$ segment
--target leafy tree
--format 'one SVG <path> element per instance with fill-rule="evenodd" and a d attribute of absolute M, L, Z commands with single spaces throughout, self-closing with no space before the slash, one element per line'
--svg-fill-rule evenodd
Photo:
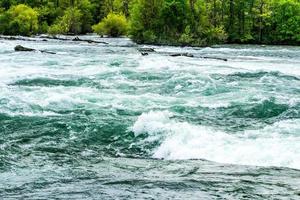
<path fill-rule="evenodd" d="M 65 12 L 63 16 L 58 18 L 56 22 L 50 27 L 49 28 L 48 32 L 51 34 L 65 34 L 72 33 L 77 34 L 81 32 L 81 24 L 82 26 L 81 20 L 82 14 L 78 8 L 74 7 L 69 7 Z"/>
<path fill-rule="evenodd" d="M 135 41 L 140 42 L 147 42 L 147 38 L 151 38 L 152 41 L 156 41 L 159 32 L 161 32 L 161 28 L 160 23 L 161 25 L 160 17 L 161 13 L 161 9 L 163 5 L 163 0 L 136 0 L 133 4 L 131 9 L 130 22 L 130 34 Z"/>
<path fill-rule="evenodd" d="M 23 4 L 20 4 L 16 6 L 12 6 L 9 10 L 5 12 L 0 15 L 0 31 L 2 34 L 21 35 L 28 35 L 35 34 L 38 30 L 38 13 L 30 7 Z"/>
<path fill-rule="evenodd" d="M 296 0 L 280 0 L 274 2 L 272 17 L 273 24 L 272 39 L 275 41 L 279 41 L 283 43 L 292 43 L 292 41 L 294 41 L 298 43 L 300 43 L 300 2 Z"/>
<path fill-rule="evenodd" d="M 81 20 L 80 18 L 81 24 L 81 32 L 84 33 L 91 32 L 92 30 L 92 24 L 94 24 L 94 22 L 92 14 L 93 6 L 89 0 L 81 0 L 76 4 L 78 9 L 79 9 L 82 15 Z"/>

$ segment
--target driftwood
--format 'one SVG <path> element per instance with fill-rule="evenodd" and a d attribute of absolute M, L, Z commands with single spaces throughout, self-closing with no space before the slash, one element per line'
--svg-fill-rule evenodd
<path fill-rule="evenodd" d="M 194 55 L 189 53 L 173 53 L 175 54 L 171 54 L 170 56 L 175 57 L 181 56 L 190 57 L 194 57 Z"/>
<path fill-rule="evenodd" d="M 190 53 L 173 53 L 175 54 L 170 54 L 170 56 L 174 57 L 183 56 L 188 57 L 192 57 L 206 59 L 212 59 L 217 60 L 228 61 L 228 59 L 224 58 L 215 57 L 205 56 L 196 56 Z"/>
<path fill-rule="evenodd" d="M 32 38 L 33 39 L 25 38 L 11 36 L 7 37 L 3 36 L 0 36 L 0 39 L 7 40 L 13 40 L 28 41 L 49 41 L 45 39 L 41 40 L 37 40 Z"/>
<path fill-rule="evenodd" d="M 18 45 L 13 49 L 16 51 L 23 51 L 27 52 L 34 51 L 39 51 L 43 53 L 53 54 L 57 54 L 55 52 L 51 52 L 43 50 L 38 50 L 30 48 L 24 47 L 20 45 Z"/>
<path fill-rule="evenodd" d="M 104 44 L 108 44 L 110 43 L 100 41 L 88 40 L 81 39 L 78 37 L 74 37 L 76 38 L 72 39 L 72 41 L 78 41 L 82 42 L 95 43 Z"/>
<path fill-rule="evenodd" d="M 75 41 L 91 43 L 104 44 L 109 44 L 109 43 L 101 41 L 97 41 L 86 39 L 80 39 L 77 35 L 76 37 L 72 39 L 62 38 L 55 36 L 43 36 L 37 37 L 43 40 L 38 40 L 34 38 L 26 38 L 10 36 L 0 36 L 0 39 L 7 40 L 13 40 L 30 41 L 48 41 L 48 39 L 51 39 L 63 41 Z"/>
<path fill-rule="evenodd" d="M 146 56 L 150 54 L 148 53 L 155 53 L 167 55 L 173 57 L 179 57 L 181 56 L 193 58 L 212 59 L 217 60 L 228 61 L 228 59 L 224 58 L 215 57 L 205 56 L 199 56 L 189 53 L 186 52 L 182 53 L 163 52 L 156 52 L 154 48 L 150 48 L 146 47 L 144 48 L 140 48 L 136 49 L 141 53 L 142 56 Z"/>
<path fill-rule="evenodd" d="M 101 41 L 90 40 L 80 39 L 77 35 L 76 37 L 72 39 L 62 38 L 55 36 L 42 36 L 39 38 L 50 39 L 51 39 L 63 41 L 74 41 L 85 42 L 90 43 L 105 44 L 109 44 L 109 43 Z"/>
<path fill-rule="evenodd" d="M 201 57 L 199 58 L 207 59 L 211 59 L 224 61 L 228 61 L 229 60 L 225 58 L 213 57 L 208 57 L 204 56 L 206 57 Z"/>
<path fill-rule="evenodd" d="M 169 56 L 175 57 L 182 56 L 189 57 L 194 58 L 192 57 L 197 58 L 208 59 L 219 60 L 224 61 L 228 61 L 228 59 L 224 58 L 215 57 L 205 56 L 194 56 L 193 54 L 189 53 L 175 53 L 177 54 L 172 54 Z"/>
<path fill-rule="evenodd" d="M 38 38 L 48 39 L 52 39 L 64 41 L 68 41 L 71 39 L 61 38 L 60 38 L 56 36 L 41 36 Z"/>

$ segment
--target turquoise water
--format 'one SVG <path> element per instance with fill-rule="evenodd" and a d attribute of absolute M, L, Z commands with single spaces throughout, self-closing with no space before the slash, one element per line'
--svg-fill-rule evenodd
<path fill-rule="evenodd" d="M 109 45 L 56 40 L 20 41 L 0 40 L 0 199 L 223 199 L 300 199 L 300 47 L 276 46 L 228 45 L 209 48 L 186 48 L 159 46 L 151 46 L 157 51 L 146 56 L 141 56 L 137 49 L 145 46 L 139 46 L 126 39 L 99 39 L 93 36 L 81 36 L 85 38 L 106 41 Z M 36 52 L 14 52 L 14 47 L 19 44 L 27 47 L 56 52 L 55 55 Z M 166 54 L 184 52 L 192 53 L 195 57 L 171 57 Z M 203 57 L 227 58 L 228 62 Z"/>

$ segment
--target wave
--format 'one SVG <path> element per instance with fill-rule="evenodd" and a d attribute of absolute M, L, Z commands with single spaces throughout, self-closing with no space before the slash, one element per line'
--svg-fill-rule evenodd
<path fill-rule="evenodd" d="M 136 137 L 145 136 L 138 144 L 148 146 L 149 143 L 157 143 L 157 146 L 152 151 L 153 158 L 164 159 L 203 159 L 223 163 L 245 165 L 265 166 L 288 167 L 300 169 L 300 125 L 300 119 L 284 120 L 257 130 L 248 130 L 237 133 L 230 133 L 218 130 L 212 127 L 194 125 L 187 122 L 180 122 L 173 118 L 173 114 L 167 111 L 150 111 L 152 112 L 142 114 L 137 120 L 130 130 L 133 131 Z"/>
<path fill-rule="evenodd" d="M 91 79 L 83 78 L 71 80 L 65 80 L 46 78 L 36 78 L 32 79 L 25 79 L 19 80 L 9 85 L 14 86 L 27 86 L 34 87 L 32 86 L 43 87 L 54 87 L 59 86 L 70 87 L 74 87 L 86 85 L 91 87 L 100 88 L 101 86 L 92 80 Z"/>
<path fill-rule="evenodd" d="M 270 77 L 280 78 L 288 80 L 292 80 L 299 81 L 300 79 L 298 76 L 287 75 L 283 73 L 276 71 L 272 71 L 268 72 L 264 71 L 260 71 L 256 72 L 239 72 L 227 75 L 226 78 L 231 79 L 258 79 L 262 78 L 266 76 L 272 76 Z"/>
<path fill-rule="evenodd" d="M 282 114 L 290 109 L 290 106 L 286 104 L 282 104 L 278 103 L 275 102 L 275 98 L 271 98 L 263 101 L 259 103 L 256 103 L 244 105 L 232 105 L 226 109 L 227 115 L 228 115 L 241 118 L 250 118 L 263 119 L 269 118 L 276 117 Z"/>

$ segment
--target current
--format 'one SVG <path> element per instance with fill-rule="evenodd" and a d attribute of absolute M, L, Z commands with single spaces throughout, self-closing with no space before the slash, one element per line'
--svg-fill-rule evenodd
<path fill-rule="evenodd" d="M 0 40 L 0 199 L 181 199 L 280 199 L 295 200 L 300 199 L 300 47 L 284 46 L 238 45 L 224 45 L 202 48 L 138 45 L 127 38 L 99 38 L 92 35 L 79 38 L 108 42 L 108 44 L 96 44 L 69 40 L 44 39 L 38 36 L 33 39 L 20 37 L 20 40 Z M 56 52 L 52 54 L 36 52 L 14 52 L 15 45 Z M 155 51 L 146 56 L 141 56 L 140 48 L 153 48 Z M 190 53 L 195 57 L 178 56 L 174 57 L 168 55 L 176 53 Z M 72 36 L 60 36 L 68 38 Z"/>

